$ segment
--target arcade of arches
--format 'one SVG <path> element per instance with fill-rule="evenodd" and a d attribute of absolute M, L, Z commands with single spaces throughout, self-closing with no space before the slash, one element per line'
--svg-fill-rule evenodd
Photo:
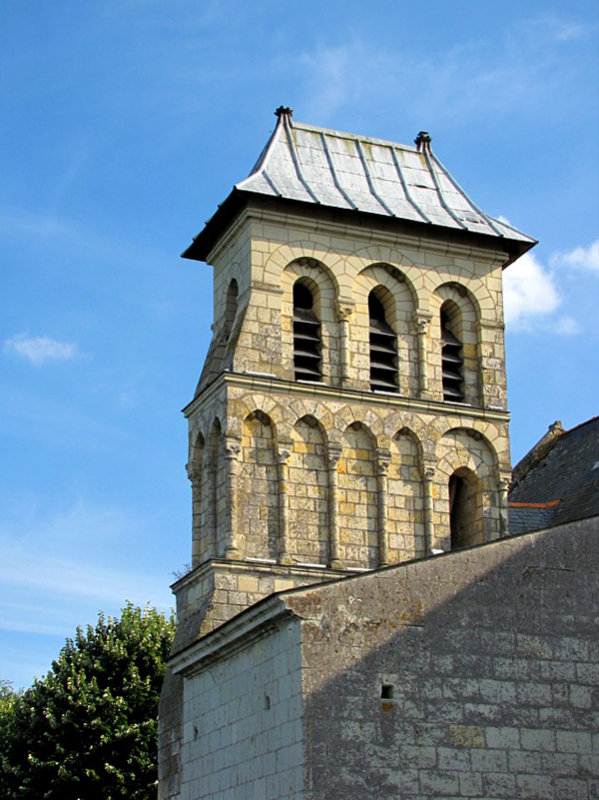
<path fill-rule="evenodd" d="M 240 440 L 222 433 L 219 420 L 214 421 L 209 436 L 198 434 L 189 467 L 194 499 L 194 566 L 214 558 L 249 559 L 256 562 L 324 566 L 345 569 L 370 569 L 428 555 L 432 550 L 456 548 L 497 538 L 503 533 L 499 494 L 501 490 L 495 450 L 487 437 L 474 429 L 458 428 L 442 432 L 436 437 L 434 451 L 420 438 L 431 430 L 416 432 L 405 426 L 385 433 L 370 414 L 371 425 L 356 420 L 345 424 L 354 414 L 347 407 L 338 415 L 305 414 L 292 422 L 289 409 L 271 408 L 278 420 L 261 410 L 243 414 Z M 340 423 L 329 429 L 332 419 Z"/>

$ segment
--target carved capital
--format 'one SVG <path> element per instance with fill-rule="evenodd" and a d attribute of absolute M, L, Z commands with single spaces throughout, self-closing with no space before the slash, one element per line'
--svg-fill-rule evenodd
<path fill-rule="evenodd" d="M 201 473 L 200 465 L 189 462 L 185 466 L 186 472 L 188 478 L 192 484 L 199 482 Z"/>
<path fill-rule="evenodd" d="M 391 454 L 389 450 L 380 448 L 376 450 L 377 462 L 377 467 L 378 473 L 383 475 L 387 473 L 388 468 L 391 461 Z"/>
<path fill-rule="evenodd" d="M 241 446 L 239 442 L 232 440 L 226 440 L 224 448 L 224 454 L 227 461 L 237 461 L 241 452 Z"/>
<path fill-rule="evenodd" d="M 336 304 L 336 310 L 337 318 L 339 322 L 348 321 L 353 311 L 353 304 L 348 302 L 338 301 Z"/>
<path fill-rule="evenodd" d="M 498 481 L 498 487 L 500 491 L 507 493 L 509 489 L 511 482 L 511 476 L 502 475 L 504 476 L 499 476 Z"/>
<path fill-rule="evenodd" d="M 426 335 L 428 331 L 430 320 L 422 318 L 417 318 L 416 320 L 417 330 L 418 334 L 422 336 Z"/>
<path fill-rule="evenodd" d="M 426 481 L 431 481 L 435 478 L 436 471 L 435 467 L 429 465 L 425 465 L 423 469 L 423 479 Z"/>
<path fill-rule="evenodd" d="M 286 447 L 278 448 L 277 454 L 278 460 L 280 464 L 286 464 L 290 457 L 291 453 L 291 449 Z"/>
<path fill-rule="evenodd" d="M 431 314 L 421 309 L 417 309 L 414 313 L 414 317 L 413 317 L 417 327 L 418 333 L 423 335 L 427 333 L 428 327 L 432 318 Z"/>

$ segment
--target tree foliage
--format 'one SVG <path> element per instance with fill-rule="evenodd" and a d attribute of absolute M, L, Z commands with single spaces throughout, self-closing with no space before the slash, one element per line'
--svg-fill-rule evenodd
<path fill-rule="evenodd" d="M 74 640 L 69 638 L 47 675 L 24 692 L 15 692 L 5 683 L 0 684 L 0 795 L 5 800 L 144 800 L 156 796 L 157 710 L 159 693 L 174 632 L 174 622 L 150 607 L 143 610 L 128 604 L 122 611 L 120 619 L 99 615 L 96 627 L 78 628 Z"/>

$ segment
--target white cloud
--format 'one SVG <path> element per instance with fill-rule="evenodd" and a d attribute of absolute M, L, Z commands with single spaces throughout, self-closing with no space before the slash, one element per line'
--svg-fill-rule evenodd
<path fill-rule="evenodd" d="M 168 605 L 164 602 L 168 597 L 166 575 L 144 574 L 130 570 L 94 564 L 92 554 L 89 561 L 37 552 L 35 559 L 29 549 L 21 546 L 9 547 L 5 545 L 3 562 L 0 566 L 0 579 L 4 585 L 18 586 L 46 596 L 69 596 L 82 602 L 89 599 L 106 604 L 124 603 L 126 598 L 142 606 L 151 599 L 162 601 L 161 605 Z M 18 565 L 27 564 L 27 569 L 19 569 Z"/>
<path fill-rule="evenodd" d="M 553 266 L 568 266 L 573 268 L 599 272 L 599 239 L 593 242 L 587 247 L 580 246 L 568 251 L 555 254 L 551 260 Z"/>
<path fill-rule="evenodd" d="M 528 253 L 522 256 L 505 271 L 503 276 L 504 298 L 504 304 L 506 324 L 518 327 L 530 327 L 531 323 L 540 317 L 544 317 L 556 310 L 561 302 L 553 277 L 532 254 Z"/>
<path fill-rule="evenodd" d="M 381 103 L 387 105 L 390 97 L 404 120 L 420 119 L 423 126 L 449 119 L 463 128 L 472 116 L 479 122 L 484 116 L 496 123 L 498 114 L 506 114 L 530 106 L 538 107 L 546 100 L 565 105 L 572 101 L 572 85 L 578 87 L 581 82 L 571 62 L 564 62 L 564 53 L 575 47 L 577 40 L 590 34 L 589 27 L 571 19 L 544 15 L 509 23 L 492 38 L 475 38 L 464 35 L 448 48 L 431 49 L 425 56 L 406 41 L 394 49 L 384 48 L 368 39 L 360 32 L 332 41 L 323 41 L 290 57 L 288 49 L 278 57 L 287 70 L 295 68 L 299 80 L 296 90 L 301 92 L 301 119 L 317 119 L 322 124 L 337 117 L 341 109 L 351 108 L 354 120 L 357 106 L 367 118 L 376 118 Z M 418 92 L 413 91 L 415 75 L 418 80 Z"/>
<path fill-rule="evenodd" d="M 597 30 L 598 26 L 587 21 L 583 23 L 572 19 L 566 19 L 551 13 L 544 13 L 537 17 L 516 24 L 517 28 L 530 30 L 544 42 L 548 43 L 552 41 L 561 42 L 577 41 L 593 35 Z"/>
<path fill-rule="evenodd" d="M 78 499 L 72 506 L 45 515 L 34 497 L 22 498 L 21 514 L 14 508 L 0 523 L 0 629 L 47 635 L 71 635 L 76 625 L 93 621 L 99 608 L 108 613 L 117 613 L 127 600 L 143 607 L 148 602 L 162 610 L 168 610 L 173 604 L 168 585 L 173 575 L 150 567 L 141 555 L 137 560 L 123 557 L 121 542 L 127 538 L 139 542 L 139 530 L 153 531 L 158 523 L 150 517 L 137 517 L 126 509 L 97 506 Z M 44 614 L 40 616 L 39 608 L 44 608 Z"/>
<path fill-rule="evenodd" d="M 558 319 L 554 329 L 559 335 L 569 336 L 578 334 L 581 330 L 579 322 L 571 317 L 565 316 Z"/>
<path fill-rule="evenodd" d="M 76 358 L 79 353 L 77 343 L 60 341 L 48 336 L 29 336 L 25 334 L 18 334 L 4 341 L 4 352 L 14 354 L 29 361 L 36 366 L 53 361 L 67 361 Z"/>

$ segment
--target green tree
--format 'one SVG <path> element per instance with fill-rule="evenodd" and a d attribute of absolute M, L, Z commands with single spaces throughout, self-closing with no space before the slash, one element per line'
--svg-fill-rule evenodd
<path fill-rule="evenodd" d="M 0 687 L 0 797 L 7 800 L 142 800 L 156 797 L 157 711 L 159 693 L 174 632 L 174 621 L 148 607 L 144 610 L 129 604 L 122 611 L 120 619 L 99 615 L 96 627 L 78 628 L 74 640 L 69 638 L 47 675 L 20 694 L 4 683 Z"/>

